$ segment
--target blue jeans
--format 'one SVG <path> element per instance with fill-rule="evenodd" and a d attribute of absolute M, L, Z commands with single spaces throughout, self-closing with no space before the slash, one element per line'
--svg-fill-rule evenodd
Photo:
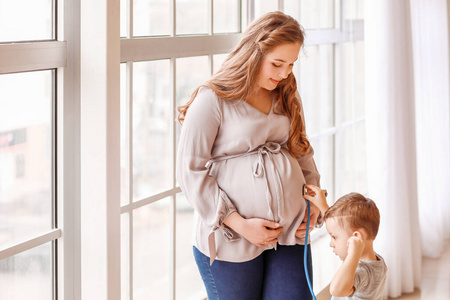
<path fill-rule="evenodd" d="M 210 265 L 210 259 L 199 251 L 195 246 L 193 250 L 196 262 L 208 294 L 208 300 L 289 300 L 293 299 L 298 300 L 312 300 L 308 286 L 304 270 L 303 257 L 304 246 L 300 245 L 290 246 L 284 246 L 278 245 L 276 250 L 273 249 L 264 251 L 261 255 L 250 261 L 238 263 L 215 260 L 211 267 Z M 310 246 L 308 244 L 308 255 L 307 259 L 308 269 L 312 284 L 312 263 Z"/>

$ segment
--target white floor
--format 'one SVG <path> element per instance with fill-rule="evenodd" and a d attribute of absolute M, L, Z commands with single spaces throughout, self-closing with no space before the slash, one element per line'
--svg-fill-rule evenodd
<path fill-rule="evenodd" d="M 450 242 L 447 244 L 444 252 L 440 259 L 423 259 L 422 282 L 420 290 L 410 294 L 406 294 L 396 299 L 401 300 L 423 300 L 427 299 L 446 300 L 450 300 Z"/>
<path fill-rule="evenodd" d="M 441 258 L 437 259 L 431 259 L 425 258 L 423 259 L 422 274 L 422 281 L 420 289 L 413 293 L 401 295 L 403 296 L 394 299 L 399 300 L 450 300 L 450 242 L 448 242 Z M 317 300 L 328 300 L 330 296 L 328 290 L 324 290 L 321 294 L 317 296 Z"/>

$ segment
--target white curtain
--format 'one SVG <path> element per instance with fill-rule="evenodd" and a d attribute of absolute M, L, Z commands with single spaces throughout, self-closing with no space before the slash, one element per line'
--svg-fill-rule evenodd
<path fill-rule="evenodd" d="M 378 204 L 381 214 L 380 230 L 374 247 L 385 259 L 389 269 L 385 297 L 398 297 L 404 292 L 413 292 L 415 288 L 420 286 L 422 249 L 424 254 L 438 256 L 449 233 L 450 205 L 450 183 L 449 174 L 450 166 L 449 77 L 447 9 L 445 0 L 367 0 L 365 4 L 365 56 L 368 181 L 369 195 Z"/>
<path fill-rule="evenodd" d="M 446 0 L 413 0 L 411 4 L 414 61 L 416 111 L 417 167 L 419 210 L 423 255 L 429 257 L 439 257 L 443 251 L 446 239 L 450 238 L 450 115 L 449 92 L 449 58 L 447 8 Z"/>

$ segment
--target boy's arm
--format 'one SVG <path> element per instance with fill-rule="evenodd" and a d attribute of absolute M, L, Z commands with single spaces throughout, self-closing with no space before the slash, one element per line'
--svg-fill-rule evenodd
<path fill-rule="evenodd" d="M 306 188 L 314 193 L 314 195 L 310 194 L 305 194 L 303 197 L 311 202 L 319 208 L 323 216 L 328 209 L 329 207 L 327 203 L 325 194 L 324 190 L 323 190 L 318 187 L 314 185 L 306 185 Z"/>
<path fill-rule="evenodd" d="M 358 266 L 359 261 L 364 248 L 364 242 L 359 238 L 355 236 L 351 236 L 348 241 L 348 253 L 343 263 L 334 276 L 330 285 L 330 292 L 333 296 L 338 297 L 345 297 L 351 295 L 354 291 L 354 279 L 356 270 Z"/>

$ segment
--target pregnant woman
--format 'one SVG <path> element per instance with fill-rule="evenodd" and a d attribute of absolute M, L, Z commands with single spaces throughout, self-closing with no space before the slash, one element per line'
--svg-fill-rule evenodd
<path fill-rule="evenodd" d="M 302 187 L 304 183 L 319 186 L 319 176 L 313 157 L 313 151 L 306 136 L 304 116 L 295 78 L 292 71 L 304 41 L 304 32 L 296 20 L 280 12 L 273 12 L 262 16 L 249 25 L 238 44 L 231 52 L 218 72 L 196 89 L 188 102 L 179 108 L 179 121 L 183 124 L 179 144 L 177 166 L 177 177 L 182 190 L 195 211 L 193 242 L 194 256 L 208 294 L 208 299 L 266 299 L 311 299 L 304 272 L 303 257 L 306 230 L 312 230 L 319 216 L 319 209 L 311 204 L 311 228 L 306 228 L 307 205 L 302 195 Z M 311 255 L 306 265 L 312 275 Z"/>

